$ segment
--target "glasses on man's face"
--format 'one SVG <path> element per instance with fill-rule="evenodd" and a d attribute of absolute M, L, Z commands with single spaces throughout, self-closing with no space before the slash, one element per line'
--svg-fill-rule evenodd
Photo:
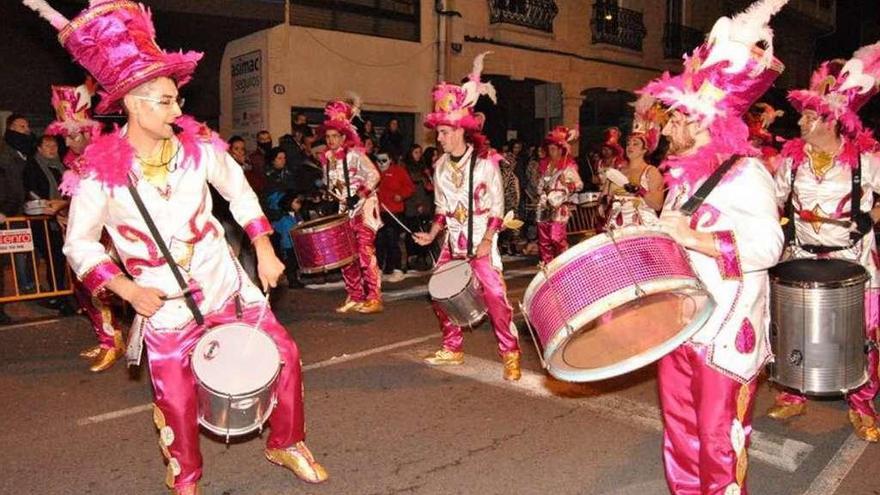
<path fill-rule="evenodd" d="M 176 103 L 179 108 L 184 108 L 185 98 L 181 96 L 174 97 L 170 96 L 163 96 L 159 98 L 152 97 L 148 96 L 138 95 L 131 95 L 137 98 L 143 100 L 152 102 L 160 105 L 169 107 Z"/>

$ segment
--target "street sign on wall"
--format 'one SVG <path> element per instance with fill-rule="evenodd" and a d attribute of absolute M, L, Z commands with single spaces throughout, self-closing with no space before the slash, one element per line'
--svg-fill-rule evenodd
<path fill-rule="evenodd" d="M 262 55 L 260 50 L 256 50 L 231 58 L 232 118 L 233 133 L 241 136 L 251 143 L 255 141 L 256 134 L 264 128 L 262 105 L 263 76 L 262 69 Z"/>

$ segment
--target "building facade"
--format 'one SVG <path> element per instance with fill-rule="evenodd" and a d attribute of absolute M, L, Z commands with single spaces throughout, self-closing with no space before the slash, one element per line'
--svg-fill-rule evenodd
<path fill-rule="evenodd" d="M 585 143 L 595 140 L 602 128 L 612 125 L 626 126 L 630 117 L 627 104 L 634 99 L 633 91 L 663 71 L 680 67 L 680 56 L 700 43 L 716 18 L 743 9 L 749 1 L 635 0 L 376 0 L 368 6 L 361 0 L 291 0 L 288 23 L 228 43 L 220 71 L 221 131 L 249 135 L 264 127 L 277 136 L 290 131 L 292 113 L 303 111 L 315 122 L 324 103 L 353 91 L 361 96 L 365 112 L 372 112 L 379 127 L 384 119 L 397 116 L 418 143 L 431 138 L 420 126 L 422 116 L 430 110 L 430 90 L 438 80 L 458 81 L 470 72 L 473 58 L 484 50 L 493 52 L 485 61 L 484 77 L 492 81 L 498 90 L 498 105 L 481 104 L 477 107 L 487 115 L 486 132 L 496 146 L 513 137 L 535 144 L 553 124 L 580 125 Z M 777 54 L 790 68 L 781 83 L 782 87 L 805 83 L 812 66 L 816 38 L 834 27 L 835 2 L 831 0 L 792 0 L 774 23 L 778 35 Z"/>

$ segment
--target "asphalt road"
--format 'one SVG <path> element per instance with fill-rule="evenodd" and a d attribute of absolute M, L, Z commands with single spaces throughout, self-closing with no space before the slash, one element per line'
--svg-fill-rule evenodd
<path fill-rule="evenodd" d="M 649 495 L 666 493 L 661 462 L 661 424 L 658 416 L 655 371 L 652 366 L 599 384 L 567 384 L 553 380 L 543 372 L 524 326 L 520 324 L 525 373 L 522 382 L 504 383 L 493 337 L 486 324 L 465 335 L 466 363 L 461 367 L 429 368 L 419 361 L 439 344 L 439 330 L 424 293 L 425 278 L 413 278 L 397 284 L 385 284 L 387 308 L 382 315 L 338 315 L 331 310 L 345 298 L 340 287 L 284 291 L 276 296 L 274 308 L 300 346 L 305 370 L 308 444 L 332 476 L 327 483 L 315 486 L 299 482 L 292 474 L 262 459 L 263 439 L 253 437 L 228 445 L 205 434 L 201 440 L 205 464 L 204 494 L 554 494 Z M 85 319 L 74 317 L 0 328 L 0 417 L 5 427 L 0 434 L 1 494 L 163 494 L 165 471 L 150 414 L 151 393 L 146 369 L 127 370 L 120 364 L 103 374 L 91 374 L 77 353 L 93 343 Z M 811 402 L 807 416 L 779 424 L 763 415 L 774 394 L 767 384 L 759 388 L 748 479 L 752 495 L 880 495 L 880 446 L 865 444 L 851 436 L 843 401 Z M 507 264 L 511 298 L 516 304 L 530 279 L 530 264 L 520 261 Z"/>

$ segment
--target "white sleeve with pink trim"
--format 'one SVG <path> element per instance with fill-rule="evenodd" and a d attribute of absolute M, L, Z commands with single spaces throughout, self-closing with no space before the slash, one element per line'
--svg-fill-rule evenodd
<path fill-rule="evenodd" d="M 272 229 L 260 206 L 258 198 L 245 177 L 240 165 L 226 152 L 220 152 L 207 145 L 203 145 L 203 165 L 206 166 L 208 180 L 230 204 L 230 211 L 235 219 L 244 229 L 251 240 L 263 235 L 271 233 Z"/>
<path fill-rule="evenodd" d="M 99 241 L 108 215 L 108 194 L 95 179 L 82 179 L 79 183 L 78 193 L 71 198 L 68 222 L 63 250 L 73 271 L 92 294 L 98 294 L 108 282 L 123 272 L 107 253 L 105 246 Z"/>
<path fill-rule="evenodd" d="M 501 222 L 505 214 L 504 207 L 504 187 L 500 167 L 489 159 L 486 159 L 485 164 L 488 176 L 485 181 L 488 183 L 489 197 L 489 227 L 493 228 L 497 231 L 500 230 Z"/>
<path fill-rule="evenodd" d="M 880 153 L 867 153 L 862 155 L 862 184 L 869 184 L 874 194 L 880 193 Z"/>

